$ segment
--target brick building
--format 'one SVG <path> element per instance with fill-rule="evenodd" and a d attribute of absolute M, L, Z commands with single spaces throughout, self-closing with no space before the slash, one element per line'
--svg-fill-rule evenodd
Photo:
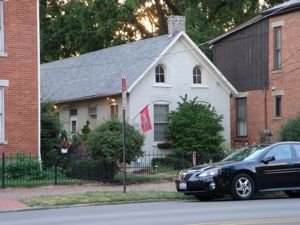
<path fill-rule="evenodd" d="M 264 11 L 260 14 L 245 23 L 214 39 L 210 43 L 213 47 L 213 60 L 215 64 L 239 92 L 239 97 L 231 99 L 231 129 L 232 145 L 243 145 L 246 143 L 273 142 L 277 140 L 278 136 L 278 130 L 283 123 L 300 112 L 300 0 L 291 0 L 284 3 Z"/>
<path fill-rule="evenodd" d="M 38 71 L 39 67 L 38 34 L 38 0 L 0 0 L 0 153 L 8 153 L 23 152 L 35 155 L 39 153 L 39 104 Z"/>

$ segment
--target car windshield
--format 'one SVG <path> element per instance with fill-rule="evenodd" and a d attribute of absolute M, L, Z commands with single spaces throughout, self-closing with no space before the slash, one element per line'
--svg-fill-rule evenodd
<path fill-rule="evenodd" d="M 255 159 L 263 150 L 265 146 L 250 146 L 238 150 L 232 153 L 222 160 L 223 161 L 243 161 Z"/>

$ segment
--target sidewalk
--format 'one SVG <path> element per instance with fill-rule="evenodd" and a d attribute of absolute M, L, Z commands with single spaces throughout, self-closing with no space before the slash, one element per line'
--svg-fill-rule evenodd
<path fill-rule="evenodd" d="M 25 205 L 23 200 L 32 197 L 36 197 L 44 195 L 58 195 L 78 193 L 82 193 L 92 191 L 123 191 L 123 185 L 90 184 L 84 184 L 82 185 L 55 185 L 38 187 L 30 188 L 10 188 L 0 189 L 0 212 L 8 210 L 25 209 L 30 207 Z M 126 190 L 129 191 L 145 191 L 149 190 L 166 191 L 176 191 L 175 186 L 173 182 L 165 182 L 167 183 L 147 184 L 141 184 L 127 185 Z"/>

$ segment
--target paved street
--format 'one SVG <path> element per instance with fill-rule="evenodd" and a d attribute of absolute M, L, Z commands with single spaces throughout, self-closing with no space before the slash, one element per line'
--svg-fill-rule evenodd
<path fill-rule="evenodd" d="M 112 205 L 106 205 L 86 207 L 64 208 L 45 210 L 39 210 L 18 212 L 0 213 L 0 218 L 1 224 L 10 225 L 48 225 L 52 224 L 75 225 L 94 225 L 98 224 L 109 225 L 131 225 L 135 224 L 152 225 L 156 224 L 163 225 L 254 225 L 258 224 L 262 225 L 275 224 L 287 225 L 292 224 L 300 224 L 300 200 L 287 198 L 275 198 L 273 199 L 258 199 L 247 201 L 231 201 L 227 200 L 206 202 L 187 201 L 143 203 Z"/>

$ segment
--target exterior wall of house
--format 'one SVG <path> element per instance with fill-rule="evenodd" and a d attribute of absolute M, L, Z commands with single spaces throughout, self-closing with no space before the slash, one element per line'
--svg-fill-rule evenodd
<path fill-rule="evenodd" d="M 226 77 L 238 91 L 261 90 L 268 84 L 268 51 L 265 50 L 268 48 L 268 20 L 263 20 L 230 35 L 213 44 L 213 61 L 216 66 Z"/>
<path fill-rule="evenodd" d="M 269 68 L 270 86 L 268 101 L 268 110 L 269 114 L 268 121 L 268 126 L 275 134 L 282 123 L 286 122 L 289 118 L 294 116 L 298 113 L 300 113 L 300 41 L 300 9 L 296 11 L 270 18 L 269 23 L 269 31 L 270 29 L 269 38 Z M 282 27 L 282 66 L 280 70 L 274 70 L 274 35 L 273 31 L 274 27 L 279 25 Z M 280 95 L 282 99 L 282 113 L 280 117 L 275 117 L 275 107 L 274 103 L 276 95 Z"/>
<path fill-rule="evenodd" d="M 278 131 L 281 125 L 287 121 L 290 118 L 300 113 L 300 78 L 299 74 L 300 70 L 300 10 L 272 17 L 269 20 L 269 43 L 267 51 L 269 52 L 268 68 L 269 84 L 267 89 L 259 91 L 252 90 L 248 91 L 245 97 L 247 98 L 247 115 L 248 133 L 247 137 L 242 138 L 238 138 L 236 130 L 237 125 L 236 118 L 236 100 L 232 98 L 231 105 L 231 127 L 232 145 L 237 146 L 243 145 L 246 143 L 252 144 L 261 142 L 262 134 L 271 134 L 271 136 L 267 135 L 264 141 L 267 142 L 274 142 L 278 140 Z M 282 67 L 278 70 L 274 70 L 274 27 L 281 26 L 282 28 Z M 275 113 L 275 96 L 281 96 L 281 115 L 276 117 Z"/>
<path fill-rule="evenodd" d="M 188 95 L 188 99 L 193 99 L 194 97 L 198 97 L 198 101 L 208 103 L 215 107 L 218 114 L 222 114 L 224 116 L 223 123 L 224 130 L 223 134 L 227 143 L 230 143 L 230 95 L 213 77 L 207 63 L 200 59 L 191 51 L 187 51 L 187 49 L 191 49 L 191 46 L 187 46 L 185 42 L 177 42 L 175 46 L 170 51 L 152 68 L 132 91 L 130 94 L 130 100 L 129 104 L 130 110 L 129 114 L 130 121 L 135 127 L 140 128 L 140 120 L 139 113 L 144 107 L 148 105 L 150 119 L 153 126 L 154 114 L 153 105 L 156 103 L 164 103 L 169 104 L 171 110 L 175 110 L 178 106 L 177 102 L 180 102 L 180 96 Z M 152 129 L 144 134 L 145 136 L 145 140 L 144 151 L 149 152 L 158 152 L 157 144 L 154 140 L 154 130 Z M 155 66 L 162 63 L 165 67 L 167 72 L 167 82 L 164 84 L 155 83 Z M 193 85 L 193 69 L 197 64 L 201 67 L 204 84 L 202 86 L 198 86 Z"/>
<path fill-rule="evenodd" d="M 21 152 L 28 154 L 37 155 L 39 146 L 38 129 L 39 120 L 38 111 L 38 47 L 37 0 L 9 0 L 3 1 L 4 23 L 4 51 L 0 56 L 0 84 L 2 85 L 4 81 L 8 81 L 8 86 L 4 88 L 4 140 L 0 144 L 0 152 L 10 153 Z"/>
<path fill-rule="evenodd" d="M 231 98 L 231 134 L 232 140 L 231 145 L 235 147 L 241 147 L 250 144 L 261 143 L 261 136 L 264 132 L 266 123 L 265 104 L 265 91 L 263 90 L 248 91 L 250 92 L 241 93 L 240 97 L 246 98 L 247 118 L 247 136 L 243 137 L 237 137 L 237 109 L 236 98 Z"/>
<path fill-rule="evenodd" d="M 224 87 L 218 82 L 212 74 L 215 73 L 205 60 L 199 57 L 199 53 L 187 50 L 193 48 L 184 39 L 177 42 L 161 60 L 150 69 L 129 94 L 127 99 L 126 120 L 142 133 L 140 122 L 140 112 L 144 107 L 148 105 L 151 123 L 153 128 L 154 117 L 153 107 L 155 103 L 164 103 L 169 104 L 170 110 L 176 110 L 177 104 L 180 100 L 180 96 L 187 94 L 189 99 L 197 97 L 199 102 L 208 103 L 215 107 L 217 113 L 224 116 L 222 123 L 224 130 L 223 134 L 227 144 L 230 143 L 230 95 L 229 91 L 225 91 Z M 95 128 L 106 120 L 110 118 L 110 107 L 112 97 L 118 105 L 118 118 L 122 119 L 122 96 L 111 96 L 109 100 L 106 98 L 102 98 L 58 105 L 59 109 L 61 122 L 64 129 L 70 133 L 71 131 L 70 119 L 76 119 L 77 127 L 76 131 L 80 133 L 87 120 L 89 120 L 91 129 Z M 156 153 L 160 151 L 157 147 L 157 143 L 154 140 L 154 129 L 145 133 L 145 144 L 143 147 L 144 152 L 149 153 Z M 167 76 L 167 83 L 155 83 L 155 66 L 162 63 L 165 67 Z M 193 84 L 193 68 L 198 65 L 201 67 L 203 84 L 199 85 Z M 88 109 L 91 106 L 97 106 L 97 117 L 90 117 Z M 77 116 L 70 116 L 70 110 L 77 109 Z"/>
<path fill-rule="evenodd" d="M 110 119 L 110 111 L 111 99 L 115 99 L 115 103 L 112 103 L 118 105 L 118 118 L 121 119 L 122 117 L 122 101 L 121 96 L 111 96 L 110 99 L 104 98 L 99 98 L 91 100 L 85 101 L 76 102 L 67 104 L 60 104 L 58 105 L 60 116 L 60 120 L 64 130 L 66 130 L 70 135 L 71 131 L 71 120 L 76 120 L 77 124 L 76 129 L 77 133 L 80 133 L 82 128 L 86 124 L 87 120 L 90 122 L 90 129 L 94 129 L 102 123 L 109 119 Z M 70 116 L 70 109 L 77 109 L 77 116 Z M 91 107 L 96 107 L 96 114 L 90 114 L 89 109 Z"/>

